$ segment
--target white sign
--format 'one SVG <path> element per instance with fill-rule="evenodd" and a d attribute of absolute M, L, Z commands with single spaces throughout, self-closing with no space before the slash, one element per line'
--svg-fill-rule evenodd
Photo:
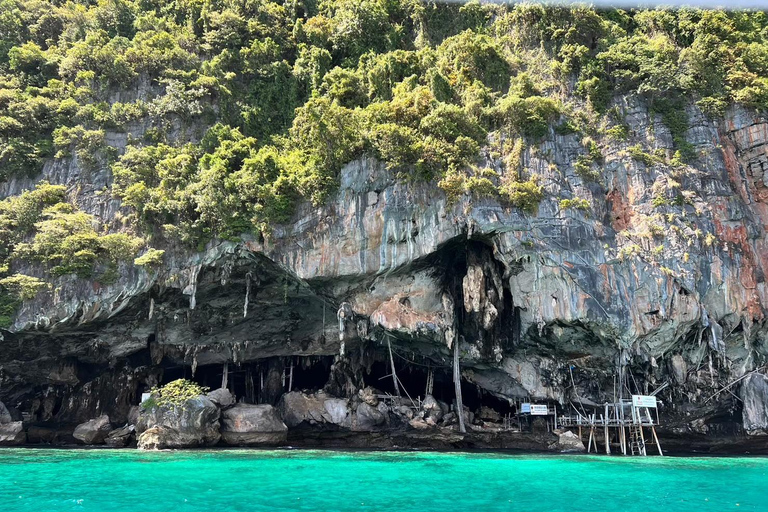
<path fill-rule="evenodd" d="M 149 399 L 151 395 L 151 393 L 147 393 L 142 393 L 141 400 L 140 404 L 141 403 L 142 403 Z"/>
<path fill-rule="evenodd" d="M 547 405 L 543 405 L 531 404 L 531 409 L 530 411 L 531 415 L 547 415 L 548 412 Z"/>
<path fill-rule="evenodd" d="M 531 411 L 531 404 L 529 403 L 522 403 L 521 406 L 521 413 L 530 413 Z"/>
<path fill-rule="evenodd" d="M 633 406 L 636 407 L 657 408 L 657 401 L 655 396 L 637 395 L 632 395 Z"/>

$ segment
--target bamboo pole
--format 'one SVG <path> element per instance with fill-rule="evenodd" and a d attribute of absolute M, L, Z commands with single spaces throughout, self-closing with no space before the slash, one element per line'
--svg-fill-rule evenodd
<path fill-rule="evenodd" d="M 626 432 L 624 426 L 623 421 L 620 421 L 619 426 L 619 433 L 621 449 L 623 455 L 626 455 Z"/>
<path fill-rule="evenodd" d="M 294 371 L 294 362 L 292 357 L 291 356 L 290 370 L 289 377 L 288 392 L 291 392 L 293 383 Z"/>
<path fill-rule="evenodd" d="M 389 354 L 393 381 L 395 393 L 399 398 L 401 395 L 397 377 L 395 367 L 392 350 L 390 340 L 387 336 L 387 343 Z"/>
<path fill-rule="evenodd" d="M 658 437 L 655 428 L 655 426 L 651 426 L 653 437 L 657 446 L 658 450 L 660 456 L 663 456 L 663 454 Z"/>
<path fill-rule="evenodd" d="M 653 425 L 653 421 L 652 417 L 648 408 L 646 408 L 645 411 L 650 423 L 651 423 L 651 428 L 655 444 L 656 444 L 660 456 L 663 456 L 663 454 L 657 434 L 655 429 L 655 425 Z M 657 412 L 658 414 L 658 410 L 657 408 Z"/>

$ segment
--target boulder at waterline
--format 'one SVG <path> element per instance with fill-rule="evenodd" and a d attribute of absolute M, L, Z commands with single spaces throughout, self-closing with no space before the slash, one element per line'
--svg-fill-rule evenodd
<path fill-rule="evenodd" d="M 357 407 L 353 421 L 352 429 L 358 431 L 365 431 L 372 430 L 386 422 L 386 416 L 376 408 L 364 402 Z"/>
<path fill-rule="evenodd" d="M 557 448 L 561 453 L 576 452 L 585 452 L 586 448 L 580 438 L 572 432 L 565 430 L 567 431 L 556 431 L 555 433 L 558 435 Z"/>
<path fill-rule="evenodd" d="M 141 411 L 136 427 L 138 435 L 138 448 L 143 449 L 157 449 L 214 446 L 220 440 L 219 424 L 220 410 L 211 400 L 204 396 L 199 396 L 187 400 L 180 405 L 173 405 L 153 406 Z"/>
<path fill-rule="evenodd" d="M 288 428 L 279 417 L 275 408 L 267 404 L 254 405 L 246 404 L 238 404 L 222 412 L 221 435 L 224 442 L 231 445 L 249 446 L 260 445 L 278 445 L 286 442 Z"/>
<path fill-rule="evenodd" d="M 306 394 L 302 392 L 295 391 L 284 394 L 277 406 L 281 417 L 287 426 L 291 428 L 298 426 L 303 422 L 310 424 L 329 424 L 349 428 L 352 422 L 348 401 L 328 395 L 322 391 L 314 394 Z"/>
<path fill-rule="evenodd" d="M 103 444 L 106 437 L 112 429 L 109 418 L 106 414 L 78 425 L 73 432 L 73 437 L 84 444 L 89 445 Z"/>
<path fill-rule="evenodd" d="M 127 426 L 112 430 L 107 436 L 104 441 L 106 445 L 115 448 L 125 447 L 129 444 L 136 428 L 132 425 L 125 425 Z"/>
<path fill-rule="evenodd" d="M 20 445 L 25 443 L 26 439 L 26 434 L 23 427 L 23 422 L 18 421 L 2 424 L 0 424 L 0 445 Z"/>
<path fill-rule="evenodd" d="M 762 374 L 755 373 L 746 377 L 743 382 L 740 389 L 740 396 L 743 403 L 742 414 L 743 427 L 748 434 L 764 434 L 768 433 L 768 377 Z"/>

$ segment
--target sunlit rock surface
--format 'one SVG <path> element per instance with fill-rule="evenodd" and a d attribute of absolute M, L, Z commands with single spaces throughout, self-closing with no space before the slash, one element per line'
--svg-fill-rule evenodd
<path fill-rule="evenodd" d="M 511 403 L 518 399 L 550 400 L 567 409 L 576 398 L 598 403 L 614 399 L 614 378 L 623 367 L 633 392 L 659 392 L 664 420 L 673 431 L 708 435 L 740 435 L 768 424 L 764 406 L 742 404 L 737 395 L 752 397 L 755 377 L 738 381 L 745 373 L 765 367 L 768 348 L 766 323 L 768 252 L 768 122 L 750 111 L 734 108 L 717 124 L 691 106 L 687 136 L 698 156 L 681 170 L 662 163 L 647 165 L 632 158 L 627 149 L 639 141 L 670 157 L 674 151 L 670 133 L 642 102 L 618 101 L 632 133 L 628 141 L 599 140 L 604 157 L 597 182 L 585 182 L 573 169 L 582 148 L 576 135 L 551 135 L 523 152 L 522 166 L 540 175 L 546 194 L 535 215 L 527 215 L 494 199 L 466 195 L 451 204 L 434 183 L 400 182 L 375 159 L 353 161 L 342 170 L 339 189 L 324 207 L 301 206 L 291 223 L 276 227 L 266 239 L 245 233 L 241 241 L 213 241 L 200 253 L 166 247 L 166 266 L 154 273 L 126 266 L 117 282 L 106 284 L 70 277 L 61 278 L 54 293 L 25 303 L 0 344 L 0 400 L 24 413 L 27 422 L 78 423 L 105 413 L 122 425 L 143 391 L 175 374 L 217 385 L 225 362 L 241 373 L 234 377 L 235 394 L 252 401 L 277 405 L 289 429 L 303 422 L 369 430 L 385 424 L 369 403 L 361 413 L 356 391 L 378 385 L 390 359 L 421 372 L 434 368 L 442 390 L 450 390 L 451 340 L 459 344 L 463 381 L 480 395 Z M 41 178 L 67 185 L 81 208 L 110 224 L 120 208 L 113 199 L 91 193 L 111 179 L 106 171 L 93 177 L 91 188 L 78 189 L 85 179 L 77 168 L 46 165 Z M 289 392 L 290 370 L 306 377 L 334 358 L 320 382 L 307 383 L 307 393 Z M 179 444 L 146 422 L 138 440 L 154 435 L 151 445 Z M 560 198 L 588 199 L 589 210 L 561 209 Z M 1 194 L 17 193 L 34 182 L 15 181 L 1 186 Z M 203 446 L 219 440 L 208 434 L 196 441 Z M 351 310 L 337 318 L 339 306 L 346 303 Z M 414 397 L 426 395 L 425 389 L 410 389 Z M 490 155 L 485 165 L 502 169 Z"/>

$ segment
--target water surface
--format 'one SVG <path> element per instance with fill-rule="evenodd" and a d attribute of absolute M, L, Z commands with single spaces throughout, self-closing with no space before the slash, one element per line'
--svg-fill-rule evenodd
<path fill-rule="evenodd" d="M 465 453 L 360 452 L 296 451 L 183 451 L 150 453 L 131 450 L 82 450 L 0 449 L 0 511 L 184 512 L 189 511 L 350 511 L 355 510 L 469 512 L 511 511 L 588 512 L 611 510 L 626 512 L 733 511 L 768 511 L 768 458 L 701 458 L 516 455 Z"/>

